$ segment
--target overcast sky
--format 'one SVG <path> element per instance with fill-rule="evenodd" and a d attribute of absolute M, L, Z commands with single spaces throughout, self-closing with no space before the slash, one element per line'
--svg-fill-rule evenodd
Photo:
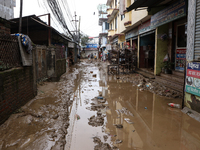
<path fill-rule="evenodd" d="M 71 13 L 74 17 L 74 13 L 76 10 L 77 18 L 78 20 L 80 15 L 81 17 L 81 25 L 80 29 L 86 34 L 93 37 L 96 36 L 98 36 L 101 31 L 101 27 L 98 24 L 98 12 L 97 8 L 98 4 L 104 4 L 108 1 L 106 0 L 63 0 L 68 2 Z M 47 1 L 45 0 L 23 0 L 23 16 L 34 15 L 32 14 L 39 15 L 40 15 L 48 13 L 48 12 L 42 3 L 43 1 Z M 16 6 L 14 9 L 14 17 L 17 18 L 19 17 L 19 14 L 20 0 L 16 0 Z M 55 20 L 56 19 L 52 20 L 52 26 L 61 32 L 63 31 L 56 22 Z M 69 21 L 68 22 L 68 27 L 71 29 L 69 30 L 73 30 L 73 28 Z M 44 17 L 40 19 L 42 19 L 47 22 L 47 17 Z M 95 16 L 94 14 L 95 11 Z"/>

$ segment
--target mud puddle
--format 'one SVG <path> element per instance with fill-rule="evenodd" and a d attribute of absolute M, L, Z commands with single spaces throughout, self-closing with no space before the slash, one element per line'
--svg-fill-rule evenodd
<path fill-rule="evenodd" d="M 91 150 L 151 150 L 176 150 L 189 149 L 191 150 L 200 148 L 200 133 L 198 129 L 199 123 L 193 119 L 182 113 L 180 109 L 167 107 L 167 103 L 172 102 L 179 104 L 181 104 L 181 99 L 177 99 L 180 95 L 174 91 L 170 91 L 164 87 L 159 87 L 159 85 L 145 79 L 139 75 L 135 74 L 133 77 L 129 75 L 119 76 L 112 75 L 107 77 L 106 69 L 102 67 L 98 70 L 99 66 L 90 64 L 84 69 L 88 70 L 84 73 L 88 79 L 81 83 L 80 93 L 78 101 L 73 105 L 76 109 L 75 113 L 70 117 L 74 119 L 73 128 L 71 132 L 71 140 L 66 145 L 65 150 L 80 150 L 84 149 Z M 104 97 L 98 101 L 97 97 Z M 77 119 L 77 113 L 81 119 Z"/>
<path fill-rule="evenodd" d="M 11 150 L 15 149 L 24 150 L 34 149 L 51 150 L 134 150 L 188 150 L 198 150 L 200 146 L 200 136 L 199 123 L 181 112 L 180 109 L 167 107 L 167 103 L 172 102 L 181 104 L 181 99 L 175 98 L 177 93 L 170 91 L 164 87 L 160 88 L 152 82 L 136 74 L 130 75 L 122 75 L 118 76 L 112 75 L 108 76 L 106 72 L 106 63 L 101 64 L 97 61 L 92 61 L 86 62 L 84 61 L 69 70 L 69 73 L 65 74 L 58 83 L 46 83 L 38 89 L 38 96 L 19 110 L 17 114 L 13 114 L 0 128 L 0 149 Z M 163 92 L 165 96 L 160 96 Z M 172 94 L 167 97 L 167 93 Z"/>

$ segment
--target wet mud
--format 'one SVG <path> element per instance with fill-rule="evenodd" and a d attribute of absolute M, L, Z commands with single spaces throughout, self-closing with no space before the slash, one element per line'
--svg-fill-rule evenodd
<path fill-rule="evenodd" d="M 200 132 L 199 127 L 200 123 L 181 112 L 181 109 L 168 107 L 167 103 L 172 103 L 181 104 L 182 101 L 178 93 L 148 79 L 138 74 L 122 75 L 107 75 L 107 62 L 92 61 L 84 60 L 62 76 L 60 81 L 56 83 L 45 83 L 38 88 L 38 96 L 25 105 L 8 119 L 0 128 L 0 149 L 11 150 L 15 149 L 24 150 L 34 149 L 55 150 L 148 150 L 190 150 L 199 149 L 200 145 Z"/>

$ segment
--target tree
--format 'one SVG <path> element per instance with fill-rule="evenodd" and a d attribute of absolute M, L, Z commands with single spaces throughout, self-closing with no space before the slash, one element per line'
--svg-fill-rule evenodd
<path fill-rule="evenodd" d="M 86 44 L 90 41 L 92 40 L 86 35 L 81 34 L 80 37 L 81 35 L 81 44 L 82 46 L 86 46 Z"/>

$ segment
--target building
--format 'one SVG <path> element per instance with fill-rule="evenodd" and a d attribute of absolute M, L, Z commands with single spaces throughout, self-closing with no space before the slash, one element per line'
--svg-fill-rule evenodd
<path fill-rule="evenodd" d="M 0 17 L 8 20 L 14 18 L 14 8 L 16 5 L 16 0 L 0 0 Z"/>
<path fill-rule="evenodd" d="M 102 54 L 103 59 L 105 59 L 105 55 L 107 54 L 106 46 L 108 42 L 107 41 L 108 34 L 109 24 L 107 21 L 108 21 L 107 14 L 107 10 L 109 7 L 105 4 L 100 4 L 99 6 L 98 4 L 99 20 L 99 25 L 102 26 L 102 31 L 99 35 L 99 47 L 100 49 L 99 54 Z"/>
<path fill-rule="evenodd" d="M 111 7 L 107 10 L 108 16 L 109 30 L 108 32 L 109 42 L 112 46 L 112 48 L 117 48 L 117 49 L 125 47 L 137 52 L 137 67 L 140 73 L 147 73 L 155 77 L 157 81 L 162 83 L 166 85 L 175 90 L 182 91 L 184 82 L 184 68 L 186 52 L 186 37 L 187 15 L 187 0 L 167 0 L 163 1 L 155 0 L 147 1 L 149 0 L 142 0 L 138 1 L 130 0 L 107 0 L 107 5 Z M 171 73 L 166 71 L 172 68 L 172 74 L 164 74 L 166 73 Z M 163 61 L 166 55 L 168 61 L 164 63 Z M 167 66 L 168 68 L 164 68 Z"/>
<path fill-rule="evenodd" d="M 200 113 L 200 90 L 199 86 L 200 80 L 200 65 L 199 61 L 200 57 L 199 32 L 199 26 L 200 20 L 198 19 L 200 16 L 200 14 L 198 12 L 200 5 L 200 1 L 193 0 L 189 0 L 188 3 L 188 15 L 187 32 L 186 30 L 187 36 L 187 42 L 186 61 L 186 73 L 185 82 L 186 80 L 185 87 L 185 92 L 184 105 L 193 110 L 199 113 Z"/>

